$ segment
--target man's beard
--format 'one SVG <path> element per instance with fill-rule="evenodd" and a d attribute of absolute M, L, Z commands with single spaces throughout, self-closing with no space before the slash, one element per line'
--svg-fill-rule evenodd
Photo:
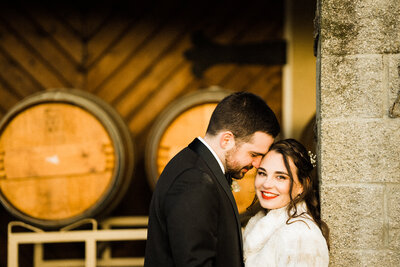
<path fill-rule="evenodd" d="M 234 159 L 234 155 L 236 151 L 235 149 L 230 149 L 232 150 L 227 151 L 225 157 L 225 159 L 226 173 L 230 175 L 232 178 L 237 179 L 242 179 L 245 175 L 249 169 L 250 170 L 253 166 L 252 165 L 248 166 L 240 166 Z M 247 171 L 243 171 L 245 168 Z"/>

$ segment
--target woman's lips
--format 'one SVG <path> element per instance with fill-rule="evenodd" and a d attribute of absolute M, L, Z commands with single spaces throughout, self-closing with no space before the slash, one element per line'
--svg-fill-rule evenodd
<path fill-rule="evenodd" d="M 261 194 L 263 199 L 270 200 L 275 198 L 279 196 L 278 195 L 273 193 L 269 192 L 262 191 Z"/>

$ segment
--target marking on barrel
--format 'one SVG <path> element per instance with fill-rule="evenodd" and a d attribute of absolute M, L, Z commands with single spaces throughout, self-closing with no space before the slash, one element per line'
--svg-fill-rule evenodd
<path fill-rule="evenodd" d="M 6 179 L 6 173 L 5 169 L 4 160 L 5 151 L 0 151 L 0 179 Z"/>
<path fill-rule="evenodd" d="M 5 170 L 4 159 L 5 155 L 5 151 L 0 151 L 0 180 L 5 180 L 7 179 L 7 175 Z"/>
<path fill-rule="evenodd" d="M 58 165 L 60 162 L 58 155 L 54 155 L 52 156 L 47 157 L 46 156 L 45 161 L 51 163 L 55 165 Z"/>
<path fill-rule="evenodd" d="M 103 153 L 105 154 L 105 171 L 112 171 L 114 168 L 115 160 L 114 149 L 111 143 L 103 143 L 102 146 Z"/>

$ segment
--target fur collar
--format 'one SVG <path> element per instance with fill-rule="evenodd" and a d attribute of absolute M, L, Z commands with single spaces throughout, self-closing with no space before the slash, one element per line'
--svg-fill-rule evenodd
<path fill-rule="evenodd" d="M 264 246 L 275 232 L 286 225 L 286 222 L 288 218 L 287 210 L 287 206 L 279 209 L 270 210 L 267 214 L 263 211 L 258 212 L 255 216 L 250 219 L 244 231 L 244 253 L 245 259 L 250 255 L 258 253 Z M 307 208 L 305 202 L 297 203 L 297 215 L 307 211 Z M 310 216 L 307 213 L 297 218 L 291 220 L 291 222 L 299 221 L 306 218 L 310 220 Z M 303 222 L 307 223 L 308 220 L 304 220 Z"/>

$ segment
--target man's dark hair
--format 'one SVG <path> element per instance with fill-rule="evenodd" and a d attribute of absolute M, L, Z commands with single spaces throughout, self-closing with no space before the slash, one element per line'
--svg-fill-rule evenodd
<path fill-rule="evenodd" d="M 224 98 L 216 107 L 211 117 L 207 130 L 207 134 L 214 135 L 221 131 L 228 130 L 232 132 L 237 139 L 241 140 L 245 140 L 251 137 L 256 132 L 260 131 L 275 137 L 280 133 L 280 127 L 278 121 L 274 113 L 264 100 L 257 95 L 247 92 L 236 92 Z"/>

